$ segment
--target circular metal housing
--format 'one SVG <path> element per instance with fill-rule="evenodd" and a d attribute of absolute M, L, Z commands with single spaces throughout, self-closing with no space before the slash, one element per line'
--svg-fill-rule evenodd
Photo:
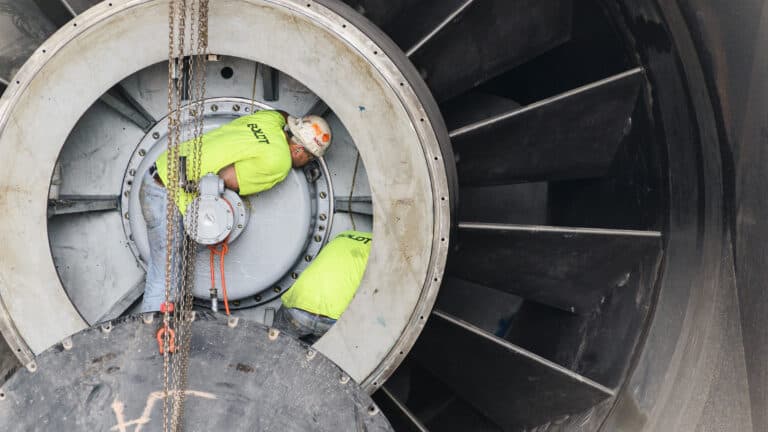
<path fill-rule="evenodd" d="M 220 243 L 226 239 L 230 234 L 234 225 L 235 219 L 233 213 L 234 209 L 227 199 L 210 195 L 198 196 L 191 204 L 187 211 L 187 216 L 194 212 L 197 206 L 197 223 L 196 229 L 193 225 L 192 218 L 186 217 L 184 219 L 185 228 L 188 235 L 194 235 L 194 241 L 202 245 L 212 245 Z"/>
<path fill-rule="evenodd" d="M 449 242 L 455 178 L 445 168 L 454 166 L 446 130 L 429 91 L 406 57 L 387 37 L 336 4 L 287 0 L 234 0 L 213 3 L 210 11 L 209 52 L 271 65 L 301 82 L 328 105 L 348 131 L 366 167 L 373 203 L 373 244 L 366 275 L 347 311 L 315 346 L 370 391 L 378 387 L 397 366 L 417 338 L 434 303 L 444 271 Z M 167 59 L 167 47 L 156 42 L 167 39 L 167 0 L 130 0 L 122 3 L 100 3 L 57 32 L 33 54 L 0 99 L 0 150 L 6 158 L 0 184 L 5 196 L 0 205 L 5 223 L 11 226 L 46 226 L 49 182 L 28 179 L 50 179 L 62 145 L 82 115 L 113 86 L 131 74 Z M 51 259 L 47 233 L 20 229 L 0 231 L 0 243 L 25 245 L 26 254 L 43 260 L 19 259 L 0 267 L 0 326 L 7 341 L 25 364 L 52 344 L 87 326 L 63 288 Z M 40 112 L 56 112 L 43 128 L 29 126 L 38 123 Z M 19 143 L 41 143 L 32 151 L 19 151 Z"/>

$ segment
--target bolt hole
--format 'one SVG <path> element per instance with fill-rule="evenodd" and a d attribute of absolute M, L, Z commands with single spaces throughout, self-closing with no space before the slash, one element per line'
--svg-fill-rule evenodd
<path fill-rule="evenodd" d="M 77 23 L 73 23 L 73 26 L 76 27 L 77 27 Z"/>
<path fill-rule="evenodd" d="M 374 51 L 374 53 L 373 51 L 374 55 L 378 55 L 378 51 Z"/>
<path fill-rule="evenodd" d="M 225 67 L 221 69 L 220 73 L 223 79 L 230 79 L 233 77 L 234 73 L 233 69 L 230 67 Z"/>
<path fill-rule="evenodd" d="M 420 316 L 420 320 L 423 320 L 424 318 L 424 316 Z"/>
<path fill-rule="evenodd" d="M 436 156 L 435 158 L 434 156 L 434 160 L 438 160 L 440 159 Z"/>
<path fill-rule="evenodd" d="M 421 122 L 425 122 L 425 119 L 423 118 L 420 119 Z"/>
<path fill-rule="evenodd" d="M 342 28 L 346 28 L 347 26 L 348 25 L 344 24 L 343 23 Z"/>
<path fill-rule="evenodd" d="M 308 4 L 306 5 L 308 8 L 312 6 L 311 5 L 310 3 L 306 3 Z"/>
<path fill-rule="evenodd" d="M 42 52 L 45 53 L 48 51 L 45 49 L 43 49 Z"/>

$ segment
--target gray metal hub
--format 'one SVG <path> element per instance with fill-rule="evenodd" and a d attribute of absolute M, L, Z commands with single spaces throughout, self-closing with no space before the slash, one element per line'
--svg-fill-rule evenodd
<path fill-rule="evenodd" d="M 270 302 L 281 294 L 311 262 L 328 239 L 331 232 L 333 217 L 333 191 L 328 170 L 322 158 L 301 170 L 293 169 L 284 181 L 267 191 L 242 198 L 232 191 L 224 190 L 221 198 L 215 197 L 217 190 L 202 196 L 198 227 L 200 248 L 197 258 L 193 296 L 206 301 L 210 296 L 210 253 L 206 245 L 220 243 L 230 234 L 229 251 L 225 258 L 225 273 L 228 297 L 233 308 L 245 308 Z M 130 160 L 124 177 L 122 197 L 123 225 L 129 245 L 140 265 L 145 268 L 149 255 L 145 224 L 141 211 L 138 191 L 145 172 L 167 147 L 167 117 L 153 127 L 139 143 Z M 213 130 L 240 116 L 251 114 L 251 101 L 238 98 L 216 98 L 205 101 L 205 131 Z M 217 258 L 215 270 L 219 298 L 223 299 Z M 272 108 L 263 104 L 255 104 L 253 110 Z M 184 120 L 190 122 L 188 107 L 184 107 Z"/>

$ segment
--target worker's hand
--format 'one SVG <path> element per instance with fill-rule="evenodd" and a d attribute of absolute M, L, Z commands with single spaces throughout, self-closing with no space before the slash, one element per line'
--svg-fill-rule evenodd
<path fill-rule="evenodd" d="M 229 165 L 219 171 L 218 175 L 224 182 L 226 188 L 239 193 L 239 183 L 237 178 L 236 171 L 234 165 Z"/>

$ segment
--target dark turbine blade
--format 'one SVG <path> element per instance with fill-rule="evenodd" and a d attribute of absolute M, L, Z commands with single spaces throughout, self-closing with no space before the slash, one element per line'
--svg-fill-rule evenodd
<path fill-rule="evenodd" d="M 505 430 L 516 430 L 541 424 L 551 419 L 585 410 L 613 394 L 611 390 L 588 379 L 485 332 L 465 322 L 435 309 L 413 350 L 413 354 L 419 363 L 452 388 L 457 394 Z"/>
<path fill-rule="evenodd" d="M 536 181 L 601 177 L 608 170 L 628 125 L 643 79 L 643 70 L 638 68 L 523 108 L 499 115 L 453 130 L 450 135 L 458 160 L 459 181 L 463 185 L 494 185 Z"/>
<path fill-rule="evenodd" d="M 413 62 L 425 73 L 427 83 L 438 100 L 445 100 L 472 88 L 563 43 L 570 39 L 572 22 L 572 2 L 568 0 L 477 0 L 463 10 L 459 17 L 441 28 L 417 49 L 408 50 Z"/>
<path fill-rule="evenodd" d="M 392 425 L 395 431 L 402 432 L 429 432 L 408 408 L 394 395 L 383 387 L 371 396 L 380 408 Z"/>
<path fill-rule="evenodd" d="M 640 260 L 657 258 L 661 250 L 661 233 L 653 231 L 637 231 L 513 225 L 460 223 L 458 244 L 449 259 L 448 271 L 453 276 L 508 292 L 538 302 L 572 312 L 587 312 L 599 305 L 602 297 L 610 290 L 625 285 Z"/>

